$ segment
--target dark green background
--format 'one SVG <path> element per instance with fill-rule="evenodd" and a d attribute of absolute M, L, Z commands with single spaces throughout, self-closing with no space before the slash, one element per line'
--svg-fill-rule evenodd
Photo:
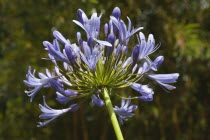
<path fill-rule="evenodd" d="M 76 42 L 76 31 L 82 31 L 84 38 L 84 32 L 71 21 L 76 18 L 76 13 L 77 9 L 81 8 L 90 16 L 92 12 L 97 11 L 98 13 L 103 12 L 102 23 L 107 22 L 112 11 L 115 6 L 121 7 L 122 13 L 122 19 L 126 20 L 126 16 L 130 17 L 135 27 L 141 26 L 145 27 L 143 31 L 147 36 L 150 33 L 154 34 L 157 43 L 161 42 L 161 48 L 150 57 L 153 59 L 159 55 L 165 55 L 165 61 L 160 68 L 159 73 L 170 73 L 177 72 L 181 74 L 176 85 L 177 89 L 168 93 L 153 83 L 152 85 L 155 89 L 155 96 L 153 102 L 134 101 L 133 104 L 139 105 L 139 109 L 135 112 L 136 116 L 126 122 L 122 129 L 125 139 L 132 140 L 155 140 L 153 139 L 170 140 L 176 139 L 179 140 L 205 140 L 210 139 L 210 104 L 210 14 L 210 0 L 142 0 L 136 1 L 132 0 L 128 1 L 122 0 L 111 1 L 103 0 L 84 0 L 80 1 L 72 0 L 65 1 L 51 0 L 1 0 L 0 3 L 0 140 L 83 140 L 114 140 L 115 136 L 105 108 L 97 108 L 90 105 L 89 101 L 84 103 L 78 111 L 74 113 L 68 113 L 60 117 L 44 128 L 37 128 L 38 117 L 41 113 L 37 105 L 42 102 L 42 95 L 46 95 L 50 106 L 57 108 L 63 107 L 55 103 L 55 94 L 53 89 L 43 89 L 31 104 L 24 91 L 27 87 L 23 83 L 29 65 L 38 70 L 44 72 L 45 67 L 52 68 L 51 63 L 40 59 L 48 56 L 42 45 L 42 41 L 46 40 L 53 41 L 52 31 L 56 29 L 63 33 L 72 42 Z M 126 94 L 134 92 L 133 90 L 124 90 L 118 90 L 119 94 Z M 114 104 L 119 106 L 120 102 L 117 99 Z"/>

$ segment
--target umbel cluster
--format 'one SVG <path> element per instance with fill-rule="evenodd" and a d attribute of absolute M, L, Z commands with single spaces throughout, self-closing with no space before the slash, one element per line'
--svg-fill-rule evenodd
<path fill-rule="evenodd" d="M 136 28 L 132 27 L 131 20 L 127 16 L 127 25 L 121 18 L 121 11 L 117 6 L 113 11 L 109 21 L 103 25 L 102 30 L 100 21 L 102 14 L 93 13 L 90 19 L 80 8 L 77 12 L 78 20 L 73 20 L 73 22 L 83 29 L 86 33 L 86 36 L 82 36 L 80 32 L 76 33 L 77 43 L 72 42 L 64 37 L 59 31 L 54 31 L 52 35 L 56 38 L 51 42 L 47 41 L 43 41 L 44 48 L 48 53 L 49 58 L 45 58 L 51 61 L 55 68 L 51 70 L 46 69 L 46 73 L 38 73 L 37 77 L 35 71 L 30 66 L 24 82 L 30 89 L 25 91 L 30 98 L 31 102 L 39 91 L 43 88 L 55 88 L 57 97 L 56 100 L 60 103 L 68 107 L 64 109 L 54 109 L 49 107 L 46 103 L 45 97 L 43 97 L 44 105 L 38 104 L 43 113 L 38 117 L 43 120 L 36 126 L 41 127 L 46 125 L 61 115 L 70 111 L 73 112 L 79 108 L 80 103 L 80 98 L 91 98 L 93 104 L 98 107 L 104 106 L 104 99 L 101 92 L 103 88 L 106 88 L 109 92 L 111 98 L 115 95 L 121 99 L 121 107 L 116 106 L 113 108 L 118 117 L 118 119 L 121 123 L 134 115 L 133 111 L 137 109 L 137 105 L 130 105 L 131 99 L 138 99 L 144 101 L 152 101 L 153 99 L 154 91 L 147 85 L 141 83 L 142 77 L 151 79 L 166 90 L 172 90 L 176 88 L 169 84 L 175 83 L 179 75 L 178 73 L 164 74 L 156 74 L 158 68 L 164 60 L 164 56 L 158 56 L 156 59 L 152 60 L 148 57 L 158 49 L 160 45 L 156 45 L 153 35 L 151 34 L 146 38 L 142 32 L 138 32 L 144 28 L 142 27 Z M 132 97 L 130 93 L 127 97 L 123 97 L 116 93 L 112 93 L 112 89 L 124 88 L 129 87 L 137 91 L 136 96 Z M 137 33 L 137 44 L 134 46 L 129 45 L 130 38 Z M 131 54 L 127 53 L 131 50 Z"/>

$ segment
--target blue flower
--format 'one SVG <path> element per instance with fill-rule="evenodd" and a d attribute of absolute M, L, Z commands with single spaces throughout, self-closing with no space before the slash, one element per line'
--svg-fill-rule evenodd
<path fill-rule="evenodd" d="M 88 43 L 84 43 L 83 46 L 84 54 L 81 52 L 80 51 L 81 58 L 88 67 L 93 71 L 95 71 L 95 68 L 98 61 L 99 60 L 103 53 L 103 51 L 100 52 L 99 46 L 97 45 L 95 45 L 94 49 L 91 51 L 90 47 L 86 44 Z"/>
<path fill-rule="evenodd" d="M 71 44 L 69 40 L 68 40 L 64 37 L 63 36 L 59 31 L 55 30 L 54 32 L 53 30 L 53 34 L 56 39 L 65 45 L 68 44 L 66 45 L 70 45 Z"/>
<path fill-rule="evenodd" d="M 56 79 L 52 79 L 50 82 L 50 84 L 57 92 L 56 91 L 57 96 L 56 100 L 61 103 L 64 104 L 65 104 L 71 100 L 73 99 L 70 97 L 74 97 L 78 94 L 77 93 L 76 91 L 68 90 L 64 90 L 63 84 Z"/>
<path fill-rule="evenodd" d="M 117 47 L 114 51 L 115 57 L 117 58 L 119 56 L 123 49 L 123 46 L 119 44 L 118 45 Z"/>
<path fill-rule="evenodd" d="M 141 32 L 140 31 L 138 41 L 140 48 L 139 59 L 147 58 L 148 55 L 156 51 L 160 46 L 156 46 L 155 48 L 155 42 L 154 38 L 152 34 L 149 35 L 148 40 L 147 42 L 146 42 L 144 34 Z"/>
<path fill-rule="evenodd" d="M 155 71 L 157 71 L 157 68 L 163 63 L 164 59 L 164 57 L 163 56 L 158 56 L 152 63 L 151 65 L 151 69 Z"/>
<path fill-rule="evenodd" d="M 97 15 L 97 13 L 93 13 L 90 19 L 88 19 L 85 13 L 80 8 L 77 12 L 77 17 L 78 15 L 79 22 L 75 20 L 72 21 L 74 22 L 79 26 L 85 30 L 87 34 L 87 38 L 97 38 L 100 32 L 100 22 L 101 14 L 98 18 Z"/>
<path fill-rule="evenodd" d="M 54 72 L 55 74 L 60 83 L 68 86 L 72 86 L 72 85 L 68 79 L 61 73 L 60 72 L 58 67 L 56 66 L 55 65 Z M 64 61 L 64 67 L 67 72 L 70 72 L 68 68 L 68 64 L 66 69 L 65 67 L 65 63 L 66 64 Z"/>
<path fill-rule="evenodd" d="M 164 56 L 157 56 L 154 61 L 149 58 L 149 55 L 156 51 L 160 45 L 155 45 L 155 40 L 152 34 L 149 34 L 147 42 L 144 35 L 141 31 L 137 37 L 139 43 L 132 48 L 132 53 L 128 55 L 128 49 L 132 47 L 129 43 L 130 37 L 142 29 L 143 27 L 136 28 L 132 27 L 131 20 L 127 17 L 128 22 L 127 26 L 121 18 L 121 12 L 119 8 L 115 7 L 109 20 L 109 21 L 104 24 L 104 35 L 100 35 L 101 15 L 98 16 L 96 12 L 92 14 L 91 18 L 88 18 L 84 12 L 80 8 L 77 12 L 78 21 L 72 20 L 86 32 L 85 40 L 79 31 L 76 35 L 77 42 L 70 43 L 70 40 L 65 38 L 59 31 L 55 30 L 53 33 L 54 39 L 52 43 L 44 40 L 43 44 L 46 51 L 47 49 L 49 58 L 45 59 L 51 60 L 54 65 L 52 75 L 47 68 L 46 70 L 46 74 L 40 73 L 38 74 L 39 78 L 35 77 L 35 70 L 33 73 L 30 66 L 24 82 L 31 90 L 25 91 L 32 101 L 35 95 L 43 88 L 51 87 L 56 90 L 56 100 L 62 104 L 69 104 L 72 100 L 77 101 L 81 98 L 90 98 L 95 106 L 100 107 L 105 105 L 104 98 L 99 97 L 105 94 L 100 93 L 104 88 L 111 92 L 112 90 L 121 88 L 130 87 L 139 92 L 139 97 L 128 97 L 134 99 L 139 99 L 143 101 L 152 101 L 153 99 L 154 91 L 147 85 L 141 85 L 141 77 L 148 77 L 156 82 L 165 89 L 170 90 L 175 89 L 175 87 L 169 84 L 175 83 L 179 75 L 178 73 L 166 74 L 151 74 L 150 72 L 158 71 L 159 66 L 164 62 Z M 44 97 L 44 105 L 38 105 L 43 113 L 39 118 L 48 120 L 39 123 L 38 127 L 44 126 L 61 115 L 69 111 L 75 111 L 79 108 L 77 104 L 70 105 L 68 108 L 59 110 L 50 108 L 46 103 Z M 137 105 L 130 105 L 130 100 L 125 101 L 126 97 L 117 96 L 122 98 L 121 107 L 115 106 L 114 110 L 117 114 L 118 118 L 121 123 L 129 117 L 135 116 L 134 115 L 133 111 L 137 109 Z M 98 37 L 105 37 L 102 40 Z"/>
<path fill-rule="evenodd" d="M 59 103 L 64 104 L 68 103 L 71 99 L 72 98 L 67 97 L 62 94 L 58 92 L 56 92 L 57 98 L 56 99 Z"/>
<path fill-rule="evenodd" d="M 147 86 L 149 85 L 143 85 L 136 83 L 135 83 L 130 86 L 130 87 L 137 91 L 141 94 L 143 95 L 141 96 L 139 96 L 138 99 L 140 99 L 144 101 L 152 101 L 153 99 L 153 95 L 154 93 L 152 89 Z"/>
<path fill-rule="evenodd" d="M 50 108 L 46 103 L 45 98 L 44 96 L 43 98 L 44 106 L 40 104 L 39 105 L 40 110 L 44 113 L 40 115 L 39 118 L 42 119 L 43 119 L 47 121 L 42 122 L 38 122 L 40 123 L 36 126 L 38 127 L 42 127 L 48 124 L 52 121 L 59 117 L 60 116 L 70 111 L 74 112 L 75 111 L 80 107 L 76 104 L 73 104 L 68 107 L 69 108 L 59 110 Z M 47 120 L 45 119 L 49 119 Z"/>
<path fill-rule="evenodd" d="M 139 58 L 138 59 L 139 53 L 139 46 L 137 45 L 133 48 L 132 55 L 133 64 L 136 64 Z"/>
<path fill-rule="evenodd" d="M 31 103 L 33 99 L 38 92 L 43 88 L 50 87 L 51 85 L 49 84 L 53 77 L 50 73 L 48 69 L 46 69 L 46 75 L 42 73 L 37 74 L 39 75 L 39 78 L 36 78 L 35 75 L 35 69 L 32 74 L 32 70 L 30 66 L 28 69 L 28 74 L 26 74 L 26 80 L 24 80 L 25 85 L 26 85 L 31 88 L 34 88 L 28 91 L 25 91 L 25 93 L 27 93 L 30 98 Z"/>
<path fill-rule="evenodd" d="M 66 104 L 67 103 L 71 100 L 72 100 L 74 99 L 70 97 L 74 97 L 78 94 L 76 93 L 78 92 L 70 90 L 66 90 L 62 93 L 56 92 L 57 96 L 56 100 L 60 103 L 62 104 Z"/>
<path fill-rule="evenodd" d="M 68 45 L 65 45 L 65 53 L 69 60 L 71 66 L 72 64 L 72 67 L 75 63 L 77 57 L 74 51 L 75 50 L 71 50 L 73 49 Z"/>
<path fill-rule="evenodd" d="M 114 17 L 118 20 L 120 20 L 121 15 L 121 11 L 119 7 L 115 7 L 113 10 L 112 15 Z M 117 35 L 119 33 L 118 29 L 115 24 L 112 23 L 112 21 L 110 21 L 110 28 L 111 32 L 113 32 Z"/>
<path fill-rule="evenodd" d="M 121 11 L 119 7 L 115 7 L 113 10 L 112 15 L 113 16 L 117 19 L 120 19 L 121 15 Z"/>
<path fill-rule="evenodd" d="M 52 87 L 57 91 L 61 93 L 64 93 L 64 89 L 62 84 L 56 79 L 52 79 L 51 81 L 50 79 L 50 83 L 51 87 Z"/>
<path fill-rule="evenodd" d="M 108 34 L 108 27 L 109 29 L 107 22 L 104 26 L 104 33 L 106 37 Z"/>
<path fill-rule="evenodd" d="M 104 106 L 104 101 L 96 97 L 96 95 L 92 94 L 91 97 L 92 101 L 94 105 L 100 107 Z"/>
<path fill-rule="evenodd" d="M 152 62 L 151 60 L 144 62 L 142 66 L 139 68 L 138 73 L 139 74 L 144 74 L 150 71 L 150 70 L 157 71 L 157 68 L 163 63 L 164 59 L 164 57 L 163 56 L 159 56 Z"/>
<path fill-rule="evenodd" d="M 143 74 L 149 71 L 151 67 L 148 65 L 148 62 L 144 62 L 143 64 L 144 65 L 140 67 L 137 73 L 139 74 Z"/>
<path fill-rule="evenodd" d="M 170 83 L 175 83 L 179 76 L 179 74 L 177 73 L 173 73 L 171 74 L 147 74 L 148 77 L 155 81 L 161 86 L 169 90 L 172 90 L 176 88 L 177 87 L 167 84 Z"/>
<path fill-rule="evenodd" d="M 132 58 L 130 57 L 128 57 L 124 63 L 123 62 L 122 68 L 128 67 L 131 63 L 132 65 Z"/>
<path fill-rule="evenodd" d="M 99 40 L 97 38 L 100 32 L 100 22 L 101 14 L 98 18 L 97 15 L 97 13 L 93 13 L 90 19 L 88 19 L 85 13 L 80 9 L 77 11 L 77 14 L 79 21 L 75 20 L 72 21 L 82 28 L 86 32 L 88 40 L 92 42 L 93 40 L 99 43 L 100 44 L 102 44 L 106 46 L 112 46 L 109 42 L 105 41 Z"/>
<path fill-rule="evenodd" d="M 114 34 L 115 33 L 110 33 L 107 38 L 107 41 L 113 45 L 111 46 L 115 46 L 114 45 L 116 38 Z M 107 47 L 107 56 L 109 57 L 111 54 L 113 50 L 113 47 L 109 47 Z"/>
<path fill-rule="evenodd" d="M 122 122 L 127 120 L 127 117 L 131 117 L 135 115 L 134 113 L 130 113 L 132 112 L 138 108 L 138 106 L 136 105 L 130 105 L 131 100 L 129 98 L 126 102 L 125 99 L 122 99 L 121 101 L 121 105 L 120 109 L 118 106 L 116 106 L 113 108 L 115 112 L 118 116 L 118 118 L 121 124 L 122 124 L 124 123 Z"/>
<path fill-rule="evenodd" d="M 44 40 L 43 44 L 51 55 L 56 59 L 60 61 L 66 62 L 66 63 L 70 64 L 70 62 L 67 56 L 63 54 L 60 50 L 59 45 L 57 42 L 57 40 L 54 40 L 53 44 L 49 43 L 51 42 L 45 41 Z"/>
<path fill-rule="evenodd" d="M 120 20 L 113 16 L 111 16 L 111 19 L 114 24 L 117 28 L 118 30 L 120 43 L 123 44 L 127 45 L 129 41 L 130 37 L 142 29 L 144 28 L 142 27 L 140 27 L 136 29 L 133 28 L 131 29 L 132 24 L 130 19 L 127 17 L 128 21 L 128 27 L 127 29 L 126 25 L 123 20 Z"/>

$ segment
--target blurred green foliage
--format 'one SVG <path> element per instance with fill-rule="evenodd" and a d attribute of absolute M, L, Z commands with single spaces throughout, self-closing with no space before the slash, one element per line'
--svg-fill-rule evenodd
<path fill-rule="evenodd" d="M 133 101 L 140 106 L 136 112 L 136 116 L 129 120 L 122 128 L 125 139 L 133 140 L 146 139 L 159 139 L 163 140 L 168 139 L 188 140 L 193 139 L 199 140 L 210 139 L 209 127 L 210 121 L 210 39 L 210 0 L 164 0 L 160 1 L 152 0 L 143 1 L 125 0 L 116 1 L 94 0 L 81 0 L 83 1 L 69 0 L 60 1 L 54 0 L 44 0 L 40 1 L 32 0 L 1 0 L 0 3 L 0 140 L 46 140 L 69 139 L 73 140 L 84 139 L 98 140 L 115 139 L 115 136 L 105 108 L 92 108 L 89 102 L 85 102 L 77 112 L 66 114 L 44 128 L 37 128 L 36 125 L 40 112 L 37 105 L 42 102 L 41 94 L 45 94 L 49 98 L 55 97 L 54 90 L 42 90 L 33 103 L 29 103 L 29 99 L 23 91 L 26 87 L 23 83 L 29 64 L 40 71 L 44 71 L 44 67 L 51 67 L 49 62 L 40 59 L 47 56 L 42 46 L 42 41 L 47 40 L 52 40 L 52 32 L 55 28 L 61 32 L 73 42 L 76 41 L 76 32 L 81 29 L 72 23 L 72 19 L 76 19 L 76 13 L 77 9 L 81 8 L 90 16 L 93 11 L 103 12 L 102 24 L 109 18 L 113 8 L 117 6 L 121 8 L 124 20 L 128 15 L 133 22 L 134 26 L 144 26 L 144 34 L 153 33 L 157 42 L 161 42 L 162 46 L 153 56 L 162 55 L 166 57 L 165 61 L 160 69 L 160 73 L 166 73 L 177 72 L 181 75 L 177 84 L 177 89 L 168 94 L 156 85 L 154 102 L 145 102 Z M 118 90 L 119 94 L 127 94 L 133 92 L 133 90 Z M 55 102 L 48 100 L 50 105 L 55 107 L 59 107 Z"/>

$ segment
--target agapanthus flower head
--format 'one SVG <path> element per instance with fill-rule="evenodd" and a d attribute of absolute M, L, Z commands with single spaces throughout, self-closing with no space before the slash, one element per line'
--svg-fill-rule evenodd
<path fill-rule="evenodd" d="M 147 40 L 141 31 L 137 37 L 138 43 L 133 46 L 129 44 L 130 38 L 143 29 L 143 27 L 133 28 L 131 21 L 127 16 L 128 25 L 121 19 L 121 11 L 117 6 L 113 11 L 109 21 L 104 24 L 104 33 L 101 33 L 104 38 L 100 38 L 101 26 L 101 22 L 102 14 L 93 13 L 90 19 L 80 8 L 77 12 L 78 20 L 73 20 L 73 22 L 86 32 L 86 37 L 83 39 L 79 30 L 76 34 L 77 43 L 71 42 L 58 31 L 54 30 L 53 35 L 55 38 L 52 42 L 48 41 L 43 42 L 45 49 L 48 53 L 49 58 L 46 58 L 51 61 L 55 68 L 51 72 L 46 68 L 46 74 L 40 73 L 36 79 L 35 72 L 32 72 L 30 66 L 24 82 L 28 87 L 33 88 L 25 92 L 31 97 L 31 101 L 42 88 L 55 88 L 56 100 L 60 103 L 65 105 L 70 104 L 68 108 L 58 110 L 50 108 L 46 103 L 44 97 L 44 106 L 40 104 L 40 108 L 43 113 L 40 117 L 40 119 L 50 119 L 46 121 L 39 123 L 39 127 L 44 126 L 61 115 L 70 111 L 77 111 L 79 104 L 75 104 L 76 101 L 85 98 L 89 98 L 94 105 L 98 107 L 103 107 L 105 103 L 105 99 L 102 95 L 103 89 L 107 88 L 111 97 L 117 97 L 122 98 L 121 107 L 115 107 L 114 110 L 118 117 L 121 123 L 129 117 L 135 116 L 134 115 L 133 111 L 137 109 L 136 105 L 130 105 L 131 99 L 135 99 L 143 101 L 153 101 L 154 91 L 151 86 L 141 81 L 142 77 L 144 77 L 152 80 L 165 89 L 170 90 L 175 89 L 175 87 L 168 84 L 175 83 L 179 75 L 178 73 L 166 74 L 155 74 L 155 73 L 164 60 L 164 56 L 159 56 L 153 61 L 148 57 L 160 47 L 155 44 L 155 40 L 152 34 L 149 35 Z M 138 92 L 129 93 L 126 98 L 119 94 L 112 92 L 115 89 L 124 88 L 126 87 L 130 87 Z"/>

